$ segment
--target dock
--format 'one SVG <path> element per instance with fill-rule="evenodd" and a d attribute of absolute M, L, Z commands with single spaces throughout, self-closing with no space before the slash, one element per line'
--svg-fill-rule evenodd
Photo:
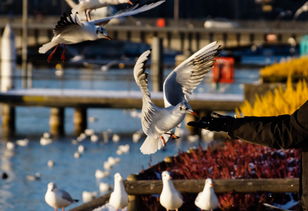
<path fill-rule="evenodd" d="M 14 108 L 17 106 L 31 106 L 50 107 L 50 132 L 54 135 L 64 135 L 64 109 L 68 107 L 74 108 L 74 131 L 76 135 L 83 132 L 87 125 L 87 108 L 103 108 L 126 109 L 141 109 L 142 105 L 142 97 L 140 91 L 116 91 L 73 89 L 13 89 L 6 92 L 0 92 L 0 104 L 2 104 L 2 127 L 3 133 L 9 135 L 14 134 L 15 114 Z M 196 93 L 191 96 L 190 104 L 195 111 L 232 111 L 243 102 L 243 95 L 239 94 Z M 163 92 L 155 92 L 151 94 L 153 102 L 158 106 L 163 107 Z"/>

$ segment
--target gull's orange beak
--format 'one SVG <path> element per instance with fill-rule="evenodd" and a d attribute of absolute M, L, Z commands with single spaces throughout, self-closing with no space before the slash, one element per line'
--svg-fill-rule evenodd
<path fill-rule="evenodd" d="M 131 5 L 133 5 L 133 3 L 129 0 L 128 1 L 127 3 Z"/>
<path fill-rule="evenodd" d="M 187 110 L 188 113 L 198 118 L 199 118 L 199 115 L 195 112 L 192 110 L 191 109 Z"/>
<path fill-rule="evenodd" d="M 172 133 L 171 138 L 175 139 L 179 139 L 180 137 L 173 134 Z"/>

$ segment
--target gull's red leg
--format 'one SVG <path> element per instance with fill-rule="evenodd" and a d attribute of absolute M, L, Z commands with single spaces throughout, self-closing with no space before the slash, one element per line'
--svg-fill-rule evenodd
<path fill-rule="evenodd" d="M 50 63 L 52 58 L 56 51 L 59 45 L 57 45 L 54 49 L 49 55 L 47 59 L 48 63 Z"/>
<path fill-rule="evenodd" d="M 61 61 L 64 62 L 66 58 L 65 56 L 66 50 L 66 46 L 64 45 L 62 45 L 63 49 L 61 56 Z"/>
<path fill-rule="evenodd" d="M 162 141 L 164 147 L 166 145 L 166 141 L 163 136 L 160 136 L 160 137 Z"/>
<path fill-rule="evenodd" d="M 166 133 L 164 134 L 170 135 L 171 138 L 176 139 L 180 138 L 181 137 L 177 136 L 173 133 Z"/>

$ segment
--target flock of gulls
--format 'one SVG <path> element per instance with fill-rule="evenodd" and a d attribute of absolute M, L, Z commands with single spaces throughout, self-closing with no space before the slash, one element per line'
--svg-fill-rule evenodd
<path fill-rule="evenodd" d="M 167 211 L 172 210 L 178 210 L 183 204 L 183 198 L 180 192 L 176 190 L 169 172 L 163 170 L 162 175 L 163 188 L 159 198 L 160 203 Z M 114 173 L 114 189 L 110 196 L 108 203 L 100 207 L 94 209 L 93 211 L 122 210 L 126 210 L 129 201 L 127 192 L 126 192 L 123 179 L 120 173 Z M 45 200 L 47 204 L 55 209 L 62 208 L 62 211 L 66 207 L 74 203 L 80 201 L 77 199 L 73 199 L 71 195 L 67 192 L 65 190 L 59 189 L 55 183 L 50 182 L 48 185 L 46 194 L 45 195 Z M 217 197 L 213 188 L 213 184 L 212 179 L 209 178 L 205 180 L 205 184 L 203 190 L 197 196 L 195 200 L 195 205 L 202 210 L 213 210 L 219 207 L 219 202 Z M 84 194 L 88 194 L 83 197 L 90 197 L 87 199 L 91 200 L 93 199 L 89 193 Z"/>
<path fill-rule="evenodd" d="M 151 101 L 151 97 L 148 85 L 148 74 L 146 71 L 145 65 L 151 52 L 152 51 L 148 50 L 141 54 L 137 60 L 133 72 L 135 80 L 141 91 L 142 95 L 142 103 L 141 120 L 142 130 L 147 136 L 140 149 L 143 154 L 152 154 L 166 145 L 169 139 L 174 139 L 178 138 L 173 132 L 181 123 L 187 113 L 195 115 L 189 103 L 189 98 L 194 90 L 204 78 L 206 74 L 212 69 L 215 56 L 220 52 L 220 46 L 216 41 L 205 46 L 184 61 L 179 65 L 168 75 L 163 84 L 164 108 L 158 107 Z M 39 53 L 45 53 L 53 48 L 47 60 L 51 60 L 59 45 L 76 44 L 84 41 L 102 39 L 111 39 L 105 26 L 110 20 L 127 16 L 131 16 L 155 8 L 166 1 L 162 0 L 156 2 L 142 5 L 134 4 L 129 0 L 79 0 L 78 4 L 70 0 L 66 0 L 68 4 L 72 7 L 71 11 L 63 14 L 53 30 L 54 35 L 51 41 L 43 45 L 39 49 Z M 163 188 L 160 197 L 160 204 L 167 210 L 177 210 L 183 205 L 183 198 L 173 185 L 169 172 L 165 171 L 162 174 Z M 124 209 L 128 204 L 128 195 L 125 189 L 122 176 L 117 172 L 114 176 L 114 189 L 110 197 L 109 203 L 94 210 L 115 210 Z M 64 208 L 78 201 L 70 196 L 66 191 L 59 189 L 55 183 L 49 183 L 45 197 L 45 202 L 56 210 Z M 217 197 L 214 193 L 212 179 L 206 179 L 203 191 L 199 193 L 194 204 L 202 210 L 211 210 L 217 208 L 219 205 Z M 91 12 L 96 9 L 119 4 L 125 4 L 132 5 L 129 8 L 110 16 L 97 19 L 92 19 Z M 120 161 L 115 158 L 110 158 L 104 164 L 104 168 L 108 169 Z M 41 144 L 44 145 L 50 144 L 51 140 L 48 134 L 44 134 L 41 140 Z M 129 145 L 124 145 L 118 148 L 117 154 L 126 153 L 129 149 Z M 96 178 L 104 178 L 109 172 L 97 170 L 95 174 Z M 84 149 L 81 144 L 73 157 L 77 158 L 83 153 Z M 91 193 L 84 193 L 84 197 L 92 200 Z M 101 189 L 108 190 L 108 185 L 102 184 Z M 60 58 L 65 59 L 65 47 Z M 113 137 L 114 141 L 118 141 L 120 137 Z M 98 140 L 94 136 L 93 141 Z M 52 162 L 48 165 L 54 165 Z"/>

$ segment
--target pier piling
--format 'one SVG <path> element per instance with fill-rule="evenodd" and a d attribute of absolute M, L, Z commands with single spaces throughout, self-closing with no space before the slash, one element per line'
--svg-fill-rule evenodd
<path fill-rule="evenodd" d="M 50 130 L 51 135 L 56 136 L 60 136 L 64 135 L 64 108 L 62 107 L 54 107 L 50 109 L 50 118 L 49 122 Z"/>
<path fill-rule="evenodd" d="M 129 200 L 127 210 L 130 211 L 137 211 L 142 209 L 139 209 L 140 201 L 140 197 L 136 195 L 128 195 L 128 202 Z M 133 174 L 132 174 L 127 177 L 127 181 L 128 181 L 132 182 L 137 181 L 137 175 Z"/>
<path fill-rule="evenodd" d="M 15 107 L 7 104 L 3 104 L 1 105 L 2 121 L 2 135 L 4 139 L 6 139 L 15 135 Z"/>
<path fill-rule="evenodd" d="M 16 67 L 16 54 L 15 37 L 11 27 L 8 23 L 5 27 L 1 41 L 1 88 L 0 92 L 6 92 L 9 90 L 14 88 L 14 84 L 13 77 L 15 73 Z M 15 107 L 8 104 L 1 104 L 2 122 L 2 132 L 3 138 L 7 139 L 15 134 Z"/>
<path fill-rule="evenodd" d="M 162 38 L 157 37 L 153 37 L 152 44 L 152 49 L 151 56 L 152 54 L 151 61 L 152 81 L 153 87 L 153 91 L 156 92 L 162 91 L 163 87 L 163 45 Z"/>
<path fill-rule="evenodd" d="M 78 107 L 74 109 L 74 115 L 73 119 L 74 127 L 74 133 L 76 136 L 84 132 L 87 127 L 87 112 L 86 108 Z"/>

